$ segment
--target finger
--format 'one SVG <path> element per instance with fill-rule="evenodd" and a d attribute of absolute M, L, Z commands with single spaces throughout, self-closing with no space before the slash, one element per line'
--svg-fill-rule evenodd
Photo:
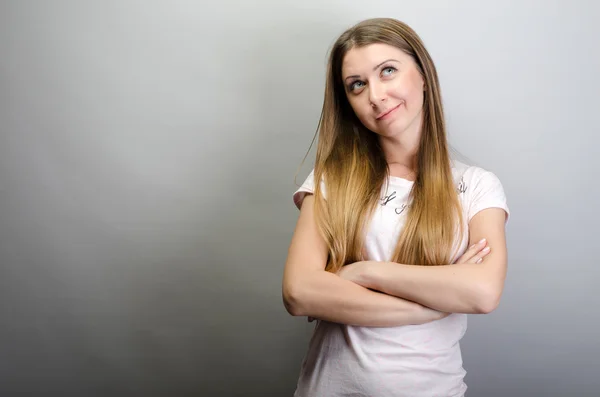
<path fill-rule="evenodd" d="M 487 245 L 487 243 L 479 244 L 479 243 L 471 246 L 460 258 L 456 263 L 475 263 L 481 258 L 488 254 L 490 249 Z"/>
<path fill-rule="evenodd" d="M 490 248 L 489 246 L 484 248 L 478 252 L 472 257 L 468 259 L 465 263 L 480 263 L 486 255 L 487 256 L 490 252 Z"/>
<path fill-rule="evenodd" d="M 486 247 L 487 243 L 486 239 L 482 239 L 482 240 L 468 248 L 465 252 L 455 263 L 474 263 L 473 260 L 477 261 L 480 258 L 476 256 Z"/>
<path fill-rule="evenodd" d="M 487 256 L 491 251 L 490 247 L 488 246 L 479 252 L 473 259 L 473 260 L 477 259 L 476 260 L 474 263 L 478 264 L 482 262 L 485 256 Z"/>

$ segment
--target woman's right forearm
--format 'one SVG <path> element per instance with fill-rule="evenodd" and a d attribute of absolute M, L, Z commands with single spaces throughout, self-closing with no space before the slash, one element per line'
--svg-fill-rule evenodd
<path fill-rule="evenodd" d="M 445 314 L 406 300 L 370 290 L 336 275 L 325 271 L 316 271 L 303 275 L 302 279 L 284 284 L 283 289 L 284 303 L 289 313 L 296 316 L 308 316 L 332 322 L 361 326 L 386 327 L 426 323 L 437 319 L 444 318 Z"/>

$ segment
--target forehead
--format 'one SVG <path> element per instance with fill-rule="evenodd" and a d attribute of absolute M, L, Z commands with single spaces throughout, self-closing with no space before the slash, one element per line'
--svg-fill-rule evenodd
<path fill-rule="evenodd" d="M 342 63 L 342 75 L 345 76 L 357 74 L 365 74 L 372 71 L 375 66 L 389 59 L 393 59 L 403 63 L 412 62 L 412 58 L 399 48 L 387 44 L 377 43 L 361 47 L 352 48 L 345 56 Z"/>

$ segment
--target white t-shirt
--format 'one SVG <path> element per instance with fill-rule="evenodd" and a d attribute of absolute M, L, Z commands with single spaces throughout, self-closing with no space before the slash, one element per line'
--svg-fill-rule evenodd
<path fill-rule="evenodd" d="M 466 373 L 462 366 L 462 358 L 459 342 L 465 333 L 467 325 L 467 314 L 454 313 L 443 319 L 424 324 L 382 328 L 354 326 L 318 320 L 303 362 L 294 397 L 434 397 L 463 397 L 467 387 L 463 380 Z M 413 182 L 397 177 L 390 177 L 387 189 L 384 183 L 380 200 L 370 224 L 366 239 L 367 260 L 389 261 L 405 221 L 407 201 Z M 465 231 L 468 231 L 468 222 L 477 213 L 485 208 L 497 207 L 505 210 L 508 218 L 509 213 L 503 188 L 498 178 L 492 173 L 481 168 L 453 161 L 452 170 L 458 195 L 463 208 Z M 306 194 L 314 193 L 314 169 L 304 183 L 293 195 L 294 202 L 299 209 Z M 464 234 L 462 241 L 455 242 L 461 246 L 455 259 L 464 253 L 468 243 L 468 233 Z M 321 180 L 325 192 L 326 188 Z"/>

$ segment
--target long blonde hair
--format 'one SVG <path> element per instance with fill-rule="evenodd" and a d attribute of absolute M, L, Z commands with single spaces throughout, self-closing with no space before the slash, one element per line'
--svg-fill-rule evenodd
<path fill-rule="evenodd" d="M 323 107 L 318 130 L 319 135 L 314 172 L 315 181 L 324 181 L 326 200 L 320 183 L 315 183 L 315 214 L 320 231 L 327 243 L 329 254 L 326 270 L 336 272 L 344 265 L 365 259 L 362 254 L 366 231 L 380 197 L 383 185 L 389 175 L 389 169 L 377 136 L 359 121 L 346 97 L 341 75 L 343 57 L 353 48 L 382 43 L 397 47 L 413 58 L 425 82 L 422 129 L 417 155 L 416 179 L 411 190 L 406 222 L 397 242 L 391 261 L 410 265 L 440 265 L 449 263 L 457 232 L 463 234 L 462 212 L 452 175 L 438 76 L 433 62 L 419 36 L 407 25 L 394 19 L 377 18 L 363 21 L 344 32 L 335 43 L 331 51 L 328 66 Z"/>

